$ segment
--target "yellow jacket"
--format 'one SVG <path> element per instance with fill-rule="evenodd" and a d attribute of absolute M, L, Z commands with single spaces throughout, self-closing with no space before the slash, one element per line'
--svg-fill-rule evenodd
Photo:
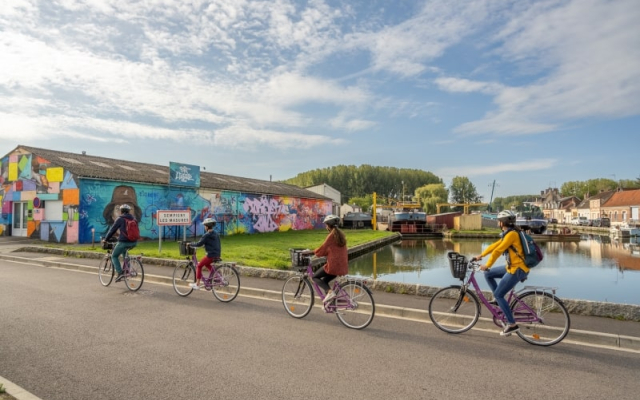
<path fill-rule="evenodd" d="M 519 233 L 515 230 L 510 230 L 501 239 L 493 243 L 482 252 L 481 256 L 484 257 L 491 253 L 491 255 L 486 264 L 489 269 L 501 255 L 508 251 L 509 255 L 509 261 L 506 268 L 507 272 L 513 274 L 520 268 L 527 273 L 529 272 L 529 268 L 525 265 L 523 259 L 520 257 L 524 257 L 524 253 L 520 239 Z M 515 248 L 516 252 L 512 249 Z"/>

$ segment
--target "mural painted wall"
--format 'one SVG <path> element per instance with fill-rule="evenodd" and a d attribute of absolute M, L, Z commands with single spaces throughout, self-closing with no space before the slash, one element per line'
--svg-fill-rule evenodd
<path fill-rule="evenodd" d="M 161 210 L 191 210 L 193 224 L 187 228 L 187 237 L 195 237 L 204 234 L 202 223 L 206 218 L 213 218 L 218 222 L 215 229 L 220 235 L 246 234 L 292 230 L 320 229 L 324 227 L 322 220 L 331 211 L 331 201 L 260 195 L 223 191 L 200 190 L 153 185 L 113 182 L 82 179 L 80 186 L 80 243 L 98 242 L 104 236 L 117 217 L 119 206 L 123 204 L 129 204 L 135 217 L 140 221 L 139 225 L 142 238 L 157 239 L 159 234 L 158 229 L 163 229 L 162 236 L 166 238 L 182 238 L 181 228 L 175 227 L 158 228 L 156 221 L 156 211 Z"/>
<path fill-rule="evenodd" d="M 119 206 L 126 203 L 132 207 L 133 213 L 140 222 L 141 237 L 149 239 L 157 239 L 160 232 L 156 222 L 156 211 L 162 210 L 190 209 L 193 223 L 190 227 L 163 227 L 162 236 L 166 238 L 182 238 L 181 229 L 186 229 L 188 237 L 195 237 L 205 233 L 201 221 L 210 217 L 219 222 L 215 228 L 220 235 L 247 234 L 293 230 L 322 229 L 324 216 L 331 213 L 331 201 L 201 189 L 163 185 L 140 184 L 77 178 L 70 172 L 36 155 L 30 154 L 19 149 L 0 160 L 0 202 L 2 209 L 0 216 L 0 235 L 24 236 L 52 242 L 69 243 L 85 243 L 98 242 L 117 218 Z"/>
<path fill-rule="evenodd" d="M 53 165 L 45 159 L 18 149 L 0 160 L 0 202 L 1 206 L 0 223 L 0 235 L 26 236 L 46 241 L 70 243 L 77 242 L 79 230 L 78 221 L 79 190 L 75 177 L 69 172 L 60 167 Z"/>

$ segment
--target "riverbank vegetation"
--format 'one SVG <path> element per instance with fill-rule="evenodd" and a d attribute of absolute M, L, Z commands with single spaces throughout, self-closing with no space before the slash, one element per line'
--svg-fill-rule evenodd
<path fill-rule="evenodd" d="M 277 232 L 247 235 L 234 235 L 221 237 L 222 253 L 222 258 L 227 261 L 234 261 L 245 266 L 282 269 L 291 266 L 289 248 L 297 248 L 314 249 L 320 246 L 327 235 L 327 231 L 320 229 L 316 230 Z M 142 254 L 149 257 L 175 259 L 182 259 L 179 253 L 179 244 L 174 241 L 163 241 L 160 253 L 158 240 L 140 241 L 130 253 L 134 255 Z M 387 231 L 359 230 L 348 230 L 343 230 L 347 238 L 349 248 L 393 235 L 395 234 Z M 89 245 L 73 245 L 73 250 L 104 252 L 98 243 L 93 246 Z M 197 253 L 199 258 L 205 255 L 204 249 L 199 249 Z M 193 237 L 187 241 L 197 241 Z"/>

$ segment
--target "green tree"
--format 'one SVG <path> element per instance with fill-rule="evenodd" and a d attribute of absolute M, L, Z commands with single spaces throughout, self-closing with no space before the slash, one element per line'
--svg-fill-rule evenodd
<path fill-rule="evenodd" d="M 449 191 L 450 199 L 451 203 L 468 204 L 481 202 L 482 198 L 483 197 L 479 196 L 475 187 L 467 177 L 456 176 L 452 180 Z M 458 207 L 458 209 L 462 209 L 462 207 Z"/>
<path fill-rule="evenodd" d="M 355 205 L 359 206 L 362 210 L 364 212 L 369 212 L 373 203 L 372 195 L 367 195 L 369 196 L 359 197 L 354 197 L 349 199 L 347 203 L 347 204 L 352 205 L 356 204 Z"/>
<path fill-rule="evenodd" d="M 442 183 L 442 179 L 430 172 L 416 169 L 400 169 L 393 167 L 384 167 L 367 165 L 355 166 L 338 165 L 333 167 L 318 169 L 301 173 L 283 182 L 303 187 L 308 187 L 324 183 L 340 191 L 343 201 L 350 198 L 364 197 L 376 191 L 381 200 L 390 198 L 400 200 L 403 190 L 405 194 L 411 194 L 419 187 L 429 184 Z"/>
<path fill-rule="evenodd" d="M 434 214 L 437 210 L 437 203 L 446 203 L 449 196 L 449 193 L 444 184 L 430 184 L 417 188 L 415 191 L 415 196 L 421 204 L 423 210 L 429 214 Z"/>

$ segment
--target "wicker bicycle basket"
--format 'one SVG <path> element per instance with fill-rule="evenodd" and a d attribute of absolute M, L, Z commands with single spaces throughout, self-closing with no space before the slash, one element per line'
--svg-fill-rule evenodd
<path fill-rule="evenodd" d="M 189 247 L 186 245 L 190 242 L 186 242 L 180 241 L 179 244 L 179 251 L 181 256 L 185 256 L 192 255 L 197 251 L 193 247 Z"/>
<path fill-rule="evenodd" d="M 306 249 L 290 249 L 291 261 L 291 265 L 292 269 L 300 271 L 306 269 L 310 260 L 311 256 L 303 253 Z"/>
<path fill-rule="evenodd" d="M 457 279 L 464 280 L 467 270 L 467 262 L 466 257 L 458 253 L 450 252 L 448 255 L 449 263 L 452 276 Z"/>

